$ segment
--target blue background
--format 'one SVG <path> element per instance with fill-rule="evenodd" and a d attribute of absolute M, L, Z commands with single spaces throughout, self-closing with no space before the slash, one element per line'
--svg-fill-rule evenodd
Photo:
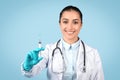
<path fill-rule="evenodd" d="M 60 1 L 51 0 L 47 1 L 43 0 L 0 0 L 0 79 L 3 80 L 47 80 L 46 75 L 46 69 L 42 71 L 42 73 L 32 78 L 27 78 L 23 76 L 20 70 L 20 67 L 21 63 L 24 59 L 27 52 L 38 47 L 38 43 L 39 39 L 42 41 L 43 45 L 44 46 L 49 43 L 57 41 L 61 37 L 61 33 L 59 29 L 58 19 L 59 17 L 59 13 L 65 6 L 70 5 L 74 5 L 80 8 L 83 14 L 84 19 L 83 20 L 83 27 L 79 35 L 81 39 L 89 45 L 95 48 L 97 48 L 100 54 L 103 64 L 103 65 L 105 80 L 118 80 L 120 79 L 119 75 L 120 75 L 120 46 L 119 48 L 120 42 L 120 7 L 119 5 L 120 1 L 118 0 L 88 0 L 58 0 Z"/>

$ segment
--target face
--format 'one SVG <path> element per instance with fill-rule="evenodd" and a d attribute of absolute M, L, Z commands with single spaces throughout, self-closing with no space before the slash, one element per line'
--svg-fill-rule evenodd
<path fill-rule="evenodd" d="M 60 26 L 63 37 L 64 40 L 69 43 L 73 43 L 77 41 L 78 39 L 78 35 L 82 26 L 81 20 L 79 15 L 78 12 L 77 12 L 73 10 L 69 11 L 64 11 L 60 20 Z"/>

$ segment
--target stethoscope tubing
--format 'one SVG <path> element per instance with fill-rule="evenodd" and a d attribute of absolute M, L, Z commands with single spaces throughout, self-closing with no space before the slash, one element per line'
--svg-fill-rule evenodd
<path fill-rule="evenodd" d="M 86 72 L 86 54 L 85 45 L 83 41 L 81 39 L 81 42 L 83 46 L 84 53 L 84 57 L 82 58 L 84 58 L 83 61 L 83 72 Z M 56 45 L 55 49 L 53 49 L 52 55 L 52 59 L 53 59 L 55 51 L 56 50 L 58 49 L 60 52 L 60 53 L 62 56 L 63 58 L 63 54 L 61 50 L 58 46 L 58 45 L 61 40 L 62 39 L 58 40 L 57 44 Z"/>

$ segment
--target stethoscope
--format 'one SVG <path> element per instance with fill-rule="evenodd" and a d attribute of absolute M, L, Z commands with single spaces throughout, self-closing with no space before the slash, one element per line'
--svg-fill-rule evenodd
<path fill-rule="evenodd" d="M 83 62 L 83 68 L 82 72 L 84 72 L 85 74 L 86 70 L 86 52 L 84 43 L 81 39 L 81 42 L 83 46 L 84 53 Z M 56 45 L 55 49 L 53 49 L 52 56 L 52 60 L 54 58 L 54 54 L 56 50 L 59 50 L 62 57 L 62 59 L 63 57 L 64 59 L 63 54 L 61 50 L 59 46 L 58 48 L 58 45 L 61 40 L 58 40 L 57 44 Z"/>

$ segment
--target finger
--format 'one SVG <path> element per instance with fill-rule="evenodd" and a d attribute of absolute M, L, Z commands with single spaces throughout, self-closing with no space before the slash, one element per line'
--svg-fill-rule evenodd
<path fill-rule="evenodd" d="M 40 47 L 42 48 L 37 48 L 34 50 L 33 51 L 37 53 L 40 51 L 42 51 L 46 48 Z"/>
<path fill-rule="evenodd" d="M 42 57 L 40 57 L 39 56 L 38 61 L 40 61 L 44 58 Z"/>
<path fill-rule="evenodd" d="M 26 60 L 30 60 L 29 61 L 32 59 L 32 55 L 30 51 L 26 56 Z"/>
<path fill-rule="evenodd" d="M 35 60 L 39 59 L 38 58 L 38 53 L 40 52 L 31 51 L 32 58 Z"/>
<path fill-rule="evenodd" d="M 37 48 L 34 50 L 29 52 L 27 57 L 30 59 L 34 59 L 34 60 L 38 59 L 38 57 L 39 51 L 43 51 L 44 49 L 42 46 L 41 48 Z"/>
<path fill-rule="evenodd" d="M 46 49 L 44 48 L 42 46 L 40 51 L 44 51 Z"/>

